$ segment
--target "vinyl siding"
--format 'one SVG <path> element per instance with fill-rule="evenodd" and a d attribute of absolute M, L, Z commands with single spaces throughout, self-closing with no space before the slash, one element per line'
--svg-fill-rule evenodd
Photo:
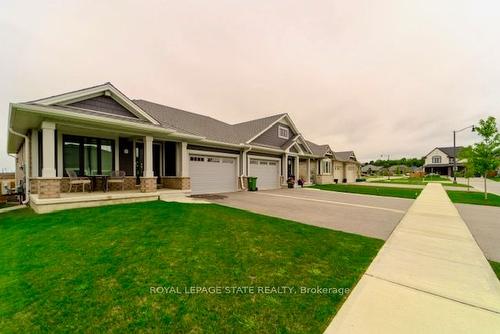
<path fill-rule="evenodd" d="M 261 144 L 270 146 L 275 147 L 280 147 L 286 143 L 291 138 L 296 135 L 289 126 L 282 123 L 275 123 L 272 127 L 255 139 L 252 143 Z M 278 126 L 280 126 L 289 129 L 289 139 L 280 138 L 278 136 Z"/>
<path fill-rule="evenodd" d="M 102 95 L 70 104 L 68 106 L 86 109 L 117 115 L 122 116 L 137 118 L 136 116 L 121 105 L 112 98 L 107 96 Z"/>

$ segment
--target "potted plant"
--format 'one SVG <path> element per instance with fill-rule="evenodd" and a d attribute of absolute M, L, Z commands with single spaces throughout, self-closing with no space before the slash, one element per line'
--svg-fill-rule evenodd
<path fill-rule="evenodd" d="M 305 182 L 305 180 L 303 178 L 299 178 L 297 182 L 299 186 L 301 186 L 303 189 Z"/>
<path fill-rule="evenodd" d="M 293 177 L 289 177 L 287 180 L 288 188 L 294 188 L 295 180 Z"/>

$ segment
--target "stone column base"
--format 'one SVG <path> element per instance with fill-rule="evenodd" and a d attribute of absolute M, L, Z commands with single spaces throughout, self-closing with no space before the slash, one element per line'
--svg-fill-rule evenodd
<path fill-rule="evenodd" d="M 39 178 L 36 180 L 37 186 L 37 192 L 40 199 L 49 198 L 58 198 L 60 197 L 61 187 L 61 178 Z"/>
<path fill-rule="evenodd" d="M 141 192 L 155 192 L 157 189 L 157 177 L 140 177 L 140 188 Z"/>
<path fill-rule="evenodd" d="M 161 177 L 161 182 L 163 187 L 166 188 L 172 189 L 189 190 L 191 187 L 190 181 L 190 177 L 181 177 L 171 176 L 167 176 L 165 177 Z"/>

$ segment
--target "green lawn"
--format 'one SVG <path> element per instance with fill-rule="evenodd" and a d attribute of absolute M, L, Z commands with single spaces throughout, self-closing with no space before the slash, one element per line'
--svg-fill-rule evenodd
<path fill-rule="evenodd" d="M 498 182 L 500 182 L 500 176 L 497 176 L 493 177 L 488 177 L 488 179 Z"/>
<path fill-rule="evenodd" d="M 381 240 L 320 228 L 216 205 L 153 202 L 64 211 L 38 216 L 28 209 L 2 214 L 0 220 L 0 333 L 67 332 L 126 332 L 225 333 L 229 332 L 252 333 L 322 333 L 348 295 L 307 293 L 263 294 L 184 294 L 185 287 L 230 287 L 243 286 L 264 287 L 302 287 L 353 288 L 382 245 Z M 151 286 L 177 287 L 181 293 L 150 294 Z"/>
<path fill-rule="evenodd" d="M 500 206 L 500 196 L 494 194 L 488 193 L 488 198 L 486 201 L 484 198 L 484 192 L 454 191 L 447 190 L 447 192 L 452 202 L 456 203 L 460 203 L 481 205 L 496 206 Z"/>
<path fill-rule="evenodd" d="M 500 281 L 500 264 L 499 262 L 489 261 L 491 266 L 492 266 L 492 268 L 496 275 L 499 279 Z"/>
<path fill-rule="evenodd" d="M 449 179 L 438 176 L 431 176 L 433 177 L 417 178 L 407 178 L 391 179 L 369 181 L 375 183 L 383 183 L 400 184 L 423 185 L 425 185 L 430 182 L 434 182 L 438 181 L 442 184 L 448 186 L 464 187 L 468 187 L 467 185 L 458 183 L 454 185 Z"/>
<path fill-rule="evenodd" d="M 422 189 L 401 188 L 368 186 L 357 185 L 335 184 L 326 184 L 322 185 L 315 185 L 311 187 L 323 190 L 343 192 L 350 193 L 355 193 L 372 195 L 383 196 L 395 197 L 410 198 L 415 199 L 420 193 Z"/>

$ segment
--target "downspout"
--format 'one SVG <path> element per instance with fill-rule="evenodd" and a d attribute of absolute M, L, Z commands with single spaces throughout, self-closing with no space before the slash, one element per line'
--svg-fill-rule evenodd
<path fill-rule="evenodd" d="M 30 179 L 29 175 L 30 171 L 30 158 L 29 151 L 30 153 L 29 141 L 29 137 L 14 130 L 10 127 L 9 128 L 9 132 L 15 135 L 22 137 L 25 141 L 24 146 L 25 144 L 24 151 L 24 161 L 25 183 L 25 193 L 26 197 L 24 201 L 22 201 L 22 204 L 26 205 L 29 201 L 30 187 Z"/>
<path fill-rule="evenodd" d="M 246 160 L 245 158 L 245 165 L 243 165 L 243 171 L 241 175 L 240 176 L 240 185 L 242 190 L 246 190 L 247 189 L 244 184 L 243 178 L 245 175 L 245 171 L 247 167 L 248 163 L 248 156 Z M 246 149 L 244 149 L 242 153 L 246 156 L 246 154 L 253 148 L 250 146 Z"/>

